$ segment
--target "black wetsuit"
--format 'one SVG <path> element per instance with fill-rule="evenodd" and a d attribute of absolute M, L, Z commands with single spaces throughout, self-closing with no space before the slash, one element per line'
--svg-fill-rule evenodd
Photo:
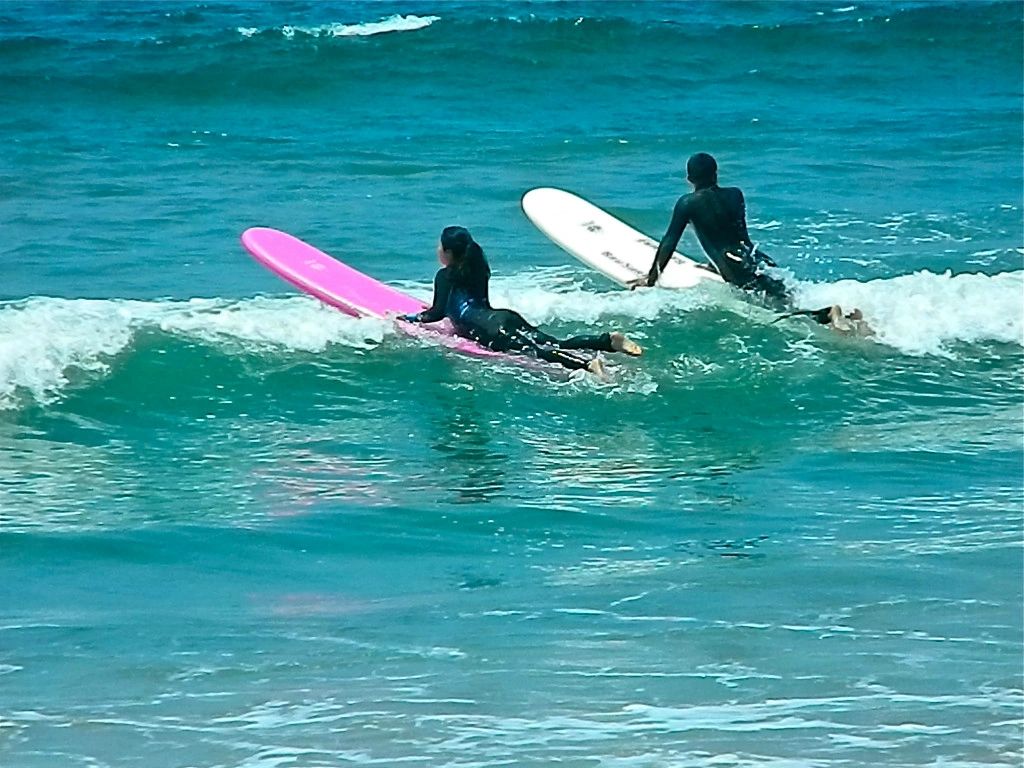
<path fill-rule="evenodd" d="M 781 281 L 762 274 L 759 270 L 761 264 L 776 266 L 769 257 L 754 246 L 747 231 L 744 199 L 741 190 L 735 187 L 723 188 L 715 184 L 682 196 L 675 205 L 670 225 L 660 243 L 654 263 L 648 275 L 647 284 L 653 285 L 673 254 L 686 226 L 691 222 L 703 249 L 720 275 L 730 284 L 761 294 L 772 303 L 781 306 L 789 302 L 789 293 Z"/>
<path fill-rule="evenodd" d="M 472 275 L 461 281 L 448 266 L 438 271 L 435 277 L 433 301 L 431 307 L 415 316 L 417 322 L 435 322 L 448 317 L 458 334 L 496 351 L 507 352 L 521 352 L 574 369 L 586 368 L 591 358 L 573 354 L 569 350 L 613 351 L 609 333 L 596 336 L 579 336 L 561 340 L 539 330 L 513 310 L 492 308 L 489 302 L 487 273 Z"/>

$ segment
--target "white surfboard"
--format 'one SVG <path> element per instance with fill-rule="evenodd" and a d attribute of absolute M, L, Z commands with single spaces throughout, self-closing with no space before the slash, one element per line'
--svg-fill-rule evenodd
<path fill-rule="evenodd" d="M 521 202 L 524 213 L 546 236 L 571 255 L 623 286 L 633 280 L 647 275 L 657 252 L 658 242 L 587 201 L 569 192 L 553 188 L 538 188 L 527 191 Z M 722 277 L 710 267 L 699 263 L 677 252 L 668 263 L 657 284 L 666 288 L 691 288 L 704 281 L 723 282 Z"/>

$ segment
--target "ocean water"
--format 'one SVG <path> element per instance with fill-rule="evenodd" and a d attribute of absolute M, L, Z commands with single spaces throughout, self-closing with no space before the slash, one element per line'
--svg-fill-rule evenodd
<path fill-rule="evenodd" d="M 0 4 L 0 676 L 0 763 L 4 768 L 434 766 L 712 767 L 1019 766 L 1024 758 L 1022 509 L 1024 505 L 1024 12 L 1019 2 L 102 2 L 14 2 Z M 644 358 L 613 362 L 610 385 L 459 355 L 395 333 L 388 323 L 348 318 L 291 289 L 248 258 L 237 238 L 250 225 L 283 228 L 375 276 L 428 297 L 439 230 L 455 222 L 469 227 L 492 260 L 494 298 L 559 334 L 624 328 L 648 348 Z M 800 306 L 861 306 L 876 336 L 843 339 L 798 320 L 780 322 L 727 287 L 626 293 L 562 254 L 521 215 L 520 196 L 535 185 L 570 188 L 659 238 L 695 150 L 717 156 L 723 182 L 745 189 L 751 233 L 776 259 Z M 681 248 L 700 253 L 689 231 Z"/>

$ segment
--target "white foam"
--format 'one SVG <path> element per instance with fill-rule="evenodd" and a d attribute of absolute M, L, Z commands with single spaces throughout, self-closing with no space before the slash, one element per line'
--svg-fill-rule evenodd
<path fill-rule="evenodd" d="M 625 291 L 614 289 L 598 293 L 587 290 L 556 274 L 539 270 L 534 273 L 509 277 L 494 276 L 490 284 L 490 297 L 493 306 L 513 308 L 535 325 L 559 321 L 569 321 L 592 325 L 614 318 L 653 320 L 663 313 L 685 312 L 720 303 L 723 299 L 723 286 L 714 285 L 685 291 L 649 290 Z"/>
<path fill-rule="evenodd" d="M 363 349 L 380 342 L 392 327 L 389 322 L 367 319 L 356 319 L 325 307 L 313 299 L 299 296 L 284 298 L 256 298 L 239 301 L 200 299 L 185 301 L 74 300 L 40 297 L 0 305 L 0 410 L 16 408 L 23 394 L 41 404 L 54 402 L 77 375 L 93 376 L 106 374 L 116 357 L 130 346 L 138 331 L 158 330 L 196 341 L 254 351 L 273 349 L 319 352 L 333 344 Z"/>
<path fill-rule="evenodd" d="M 233 302 L 218 300 L 197 299 L 178 303 L 165 302 L 152 307 L 148 317 L 140 317 L 166 332 L 217 345 L 234 344 L 257 351 L 271 346 L 295 351 L 322 352 L 332 343 L 357 348 L 368 348 L 381 341 L 391 325 L 383 321 L 353 318 L 306 297 L 297 296 L 286 298 L 272 298 L 260 297 Z"/>
<path fill-rule="evenodd" d="M 437 16 L 420 16 L 412 15 L 404 16 L 396 14 L 374 22 L 351 24 L 334 23 L 310 27 L 284 25 L 275 29 L 288 39 L 292 39 L 298 34 L 314 37 L 340 37 L 369 36 L 386 33 L 415 31 L 429 26 L 441 18 Z M 244 37 L 252 37 L 264 30 L 253 27 L 239 27 L 237 31 Z"/>
<path fill-rule="evenodd" d="M 864 282 L 844 280 L 833 283 L 795 282 L 796 304 L 803 308 L 814 308 L 838 303 L 847 309 L 860 307 L 868 323 L 876 332 L 876 340 L 908 354 L 951 356 L 953 343 L 1001 342 L 1024 347 L 1024 270 L 992 275 L 919 272 L 913 274 Z"/>
<path fill-rule="evenodd" d="M 52 402 L 69 382 L 69 372 L 73 369 L 90 372 L 104 372 L 109 368 L 108 360 L 127 346 L 132 336 L 129 318 L 114 309 L 111 302 L 95 300 L 70 300 L 33 298 L 0 308 L 0 410 L 14 407 L 17 389 L 24 389 L 39 403 Z"/>
<path fill-rule="evenodd" d="M 391 322 L 351 318 L 303 295 L 284 298 L 260 297 L 242 300 L 196 299 L 185 301 L 72 300 L 41 297 L 0 304 L 0 410 L 15 408 L 26 396 L 43 405 L 59 398 L 73 378 L 103 376 L 140 331 L 155 330 L 204 343 L 258 353 L 265 350 L 320 352 L 335 344 L 363 350 L 379 343 L 394 330 Z M 908 354 L 953 356 L 956 343 L 999 342 L 1024 347 L 1024 270 L 996 275 L 923 272 L 865 282 L 845 280 L 834 283 L 792 282 L 799 307 L 812 308 L 837 303 L 847 308 L 859 307 L 876 333 L 875 340 Z M 710 307 L 742 312 L 754 321 L 758 315 L 727 286 L 713 285 L 686 291 L 647 290 L 628 292 L 612 289 L 598 293 L 584 289 L 570 274 L 556 270 L 536 270 L 522 274 L 492 278 L 491 293 L 493 305 L 513 307 L 532 323 L 543 326 L 561 321 L 589 326 L 591 332 L 629 326 L 631 320 L 649 320 Z M 407 290 L 429 302 L 431 289 L 429 283 L 416 283 Z M 643 390 L 649 381 L 631 382 Z M 775 315 L 764 312 L 767 323 Z"/>
<path fill-rule="evenodd" d="M 818 283 L 795 280 L 787 270 L 778 270 L 793 289 L 798 308 L 817 308 L 837 303 L 848 309 L 859 307 L 876 334 L 872 340 L 911 355 L 953 356 L 957 343 L 997 342 L 1024 346 L 1024 270 L 991 275 L 920 272 L 897 277 L 869 281 L 843 280 L 832 283 Z M 644 290 L 629 292 L 613 289 L 598 293 L 581 287 L 569 273 L 547 268 L 513 276 L 495 276 L 491 281 L 491 299 L 494 306 L 508 306 L 520 312 L 530 322 L 541 326 L 560 321 L 580 323 L 594 330 L 609 330 L 634 320 L 650 320 L 711 307 L 741 315 L 749 322 L 771 323 L 778 316 L 748 302 L 733 288 L 711 283 L 686 291 Z M 430 288 L 415 287 L 412 291 L 429 302 Z"/>

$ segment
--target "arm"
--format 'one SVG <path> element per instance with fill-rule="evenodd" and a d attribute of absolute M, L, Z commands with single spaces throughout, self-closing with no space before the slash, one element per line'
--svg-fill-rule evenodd
<path fill-rule="evenodd" d="M 674 252 L 686 226 L 690 219 L 687 202 L 687 196 L 683 196 L 677 202 L 674 208 L 672 218 L 668 228 L 660 243 L 653 263 L 647 277 L 634 281 L 633 288 L 642 285 L 653 286 L 664 269 Z"/>
<path fill-rule="evenodd" d="M 434 283 L 434 294 L 432 304 L 429 308 L 414 315 L 407 315 L 400 318 L 410 322 L 429 323 L 436 322 L 444 318 L 451 287 L 447 272 L 444 268 L 436 272 Z"/>

